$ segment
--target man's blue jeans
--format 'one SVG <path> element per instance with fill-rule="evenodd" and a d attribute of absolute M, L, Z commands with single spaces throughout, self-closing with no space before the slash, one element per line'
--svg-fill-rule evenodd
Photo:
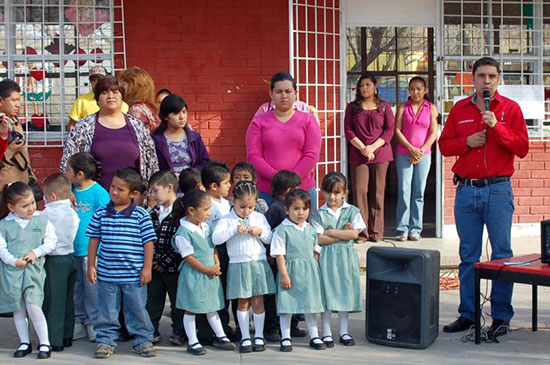
<path fill-rule="evenodd" d="M 492 249 L 491 260 L 512 257 L 511 240 L 511 233 L 512 217 L 514 209 L 513 194 L 510 181 L 508 181 L 481 187 L 475 187 L 460 183 L 457 188 L 454 208 L 456 226 L 460 240 L 459 252 L 461 261 L 459 268 L 460 290 L 460 304 L 458 310 L 461 316 L 473 320 L 475 308 L 474 303 L 475 288 L 474 264 L 480 260 L 483 245 L 482 238 L 484 225 L 486 225 Z M 510 320 L 514 314 L 511 302 L 513 283 L 494 280 L 492 284 L 491 299 L 491 310 L 493 319 Z"/>
<path fill-rule="evenodd" d="M 134 349 L 137 349 L 146 344 L 152 343 L 153 337 L 153 326 L 147 311 L 146 312 L 147 292 L 147 286 L 142 286 L 138 283 L 134 284 L 123 284 L 107 282 L 98 280 L 98 294 L 99 300 L 98 317 L 98 321 L 94 328 L 97 333 L 96 342 L 99 344 L 105 344 L 116 348 L 116 340 L 119 335 L 120 324 L 118 319 L 121 305 L 121 299 L 123 296 L 123 311 L 127 329 L 130 334 L 134 336 Z"/>
<path fill-rule="evenodd" d="M 406 235 L 421 234 L 423 225 L 423 217 L 424 195 L 427 179 L 431 164 L 431 154 L 424 155 L 420 161 L 415 165 L 409 162 L 411 156 L 402 154 L 396 154 L 395 159 L 396 169 L 398 177 L 398 197 L 396 211 L 396 221 L 397 219 L 396 229 L 397 235 L 405 234 Z"/>

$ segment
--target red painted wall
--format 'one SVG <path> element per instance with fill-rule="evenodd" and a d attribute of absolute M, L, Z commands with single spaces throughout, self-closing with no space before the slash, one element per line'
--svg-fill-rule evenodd
<path fill-rule="evenodd" d="M 157 89 L 166 88 L 183 96 L 189 106 L 191 125 L 201 133 L 212 158 L 224 160 L 231 164 L 245 159 L 246 155 L 244 140 L 246 129 L 258 106 L 269 99 L 267 82 L 275 72 L 289 69 L 289 44 L 288 1 L 246 0 L 187 0 L 183 1 L 169 0 L 154 1 L 154 7 L 150 0 L 133 0 L 125 3 L 126 45 L 127 65 L 143 67 L 153 76 Z"/>
<path fill-rule="evenodd" d="M 516 171 L 512 179 L 512 184 L 514 195 L 515 213 L 514 211 L 513 223 L 537 223 L 544 219 L 550 219 L 550 142 L 531 142 L 529 148 L 529 154 L 523 159 L 516 158 L 515 163 Z M 455 187 L 452 182 L 453 174 L 451 170 L 455 158 L 444 158 L 444 224 L 454 224 L 454 214 L 453 216 L 455 193 Z"/>

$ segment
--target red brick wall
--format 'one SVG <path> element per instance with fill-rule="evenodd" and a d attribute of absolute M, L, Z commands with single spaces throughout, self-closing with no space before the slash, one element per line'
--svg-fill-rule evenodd
<path fill-rule="evenodd" d="M 45 178 L 51 174 L 59 172 L 59 167 L 62 154 L 62 147 L 50 147 L 46 148 L 40 147 L 32 147 L 32 143 L 30 143 L 29 150 L 31 161 L 31 165 L 34 171 L 37 176 L 40 183 L 42 183 Z"/>
<path fill-rule="evenodd" d="M 133 0 L 125 3 L 126 44 L 127 66 L 140 66 L 150 73 L 155 81 L 157 89 L 166 88 L 183 96 L 189 106 L 191 125 L 201 133 L 212 158 L 224 160 L 231 164 L 245 159 L 246 155 L 244 140 L 246 129 L 258 106 L 269 99 L 267 81 L 275 72 L 289 69 L 288 1 L 247 0 L 232 1 L 224 0 L 188 0 L 184 1 L 166 0 L 151 1 L 147 0 Z"/>
<path fill-rule="evenodd" d="M 529 154 L 523 159 L 516 159 L 515 164 L 516 171 L 513 176 L 512 183 L 514 193 L 515 213 L 514 211 L 513 223 L 537 223 L 544 219 L 550 219 L 550 142 L 531 142 L 529 148 Z M 455 192 L 455 187 L 452 182 L 453 175 L 451 168 L 455 160 L 454 156 L 453 158 L 444 158 L 444 224 L 454 224 L 454 215 L 453 215 Z"/>

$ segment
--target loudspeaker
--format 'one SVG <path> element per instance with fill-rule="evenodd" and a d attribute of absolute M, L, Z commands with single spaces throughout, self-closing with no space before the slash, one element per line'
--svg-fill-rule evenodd
<path fill-rule="evenodd" d="M 545 221 L 541 221 L 541 262 L 544 263 L 549 263 L 550 265 L 550 220 L 543 220 Z"/>
<path fill-rule="evenodd" d="M 437 338 L 439 330 L 439 282 L 440 256 L 439 251 L 389 247 L 371 247 L 367 252 L 367 287 L 366 310 L 366 336 L 369 342 L 391 346 L 421 349 L 428 346 Z"/>

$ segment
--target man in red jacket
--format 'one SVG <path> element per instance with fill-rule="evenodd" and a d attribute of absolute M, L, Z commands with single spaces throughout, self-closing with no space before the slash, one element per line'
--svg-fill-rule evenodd
<path fill-rule="evenodd" d="M 459 332 L 467 329 L 474 324 L 474 295 L 480 295 L 474 292 L 474 264 L 479 261 L 482 250 L 482 238 L 484 225 L 487 229 L 492 248 L 491 260 L 512 257 L 511 240 L 511 229 L 514 204 L 510 179 L 514 171 L 514 156 L 525 157 L 528 152 L 528 138 L 525 121 L 520 108 L 517 103 L 500 95 L 497 90 L 500 80 L 500 69 L 497 61 L 489 57 L 484 57 L 474 62 L 473 71 L 474 95 L 456 103 L 449 114 L 439 142 L 441 153 L 445 156 L 459 156 L 452 169 L 455 175 L 454 182 L 458 183 L 455 201 L 455 221 L 460 241 L 459 251 L 461 262 L 459 267 L 460 293 L 459 318 L 444 328 L 444 332 Z M 493 321 L 488 332 L 489 337 L 495 337 L 506 334 L 513 311 L 511 303 L 513 284 L 494 280 L 491 295 L 491 310 Z"/>

